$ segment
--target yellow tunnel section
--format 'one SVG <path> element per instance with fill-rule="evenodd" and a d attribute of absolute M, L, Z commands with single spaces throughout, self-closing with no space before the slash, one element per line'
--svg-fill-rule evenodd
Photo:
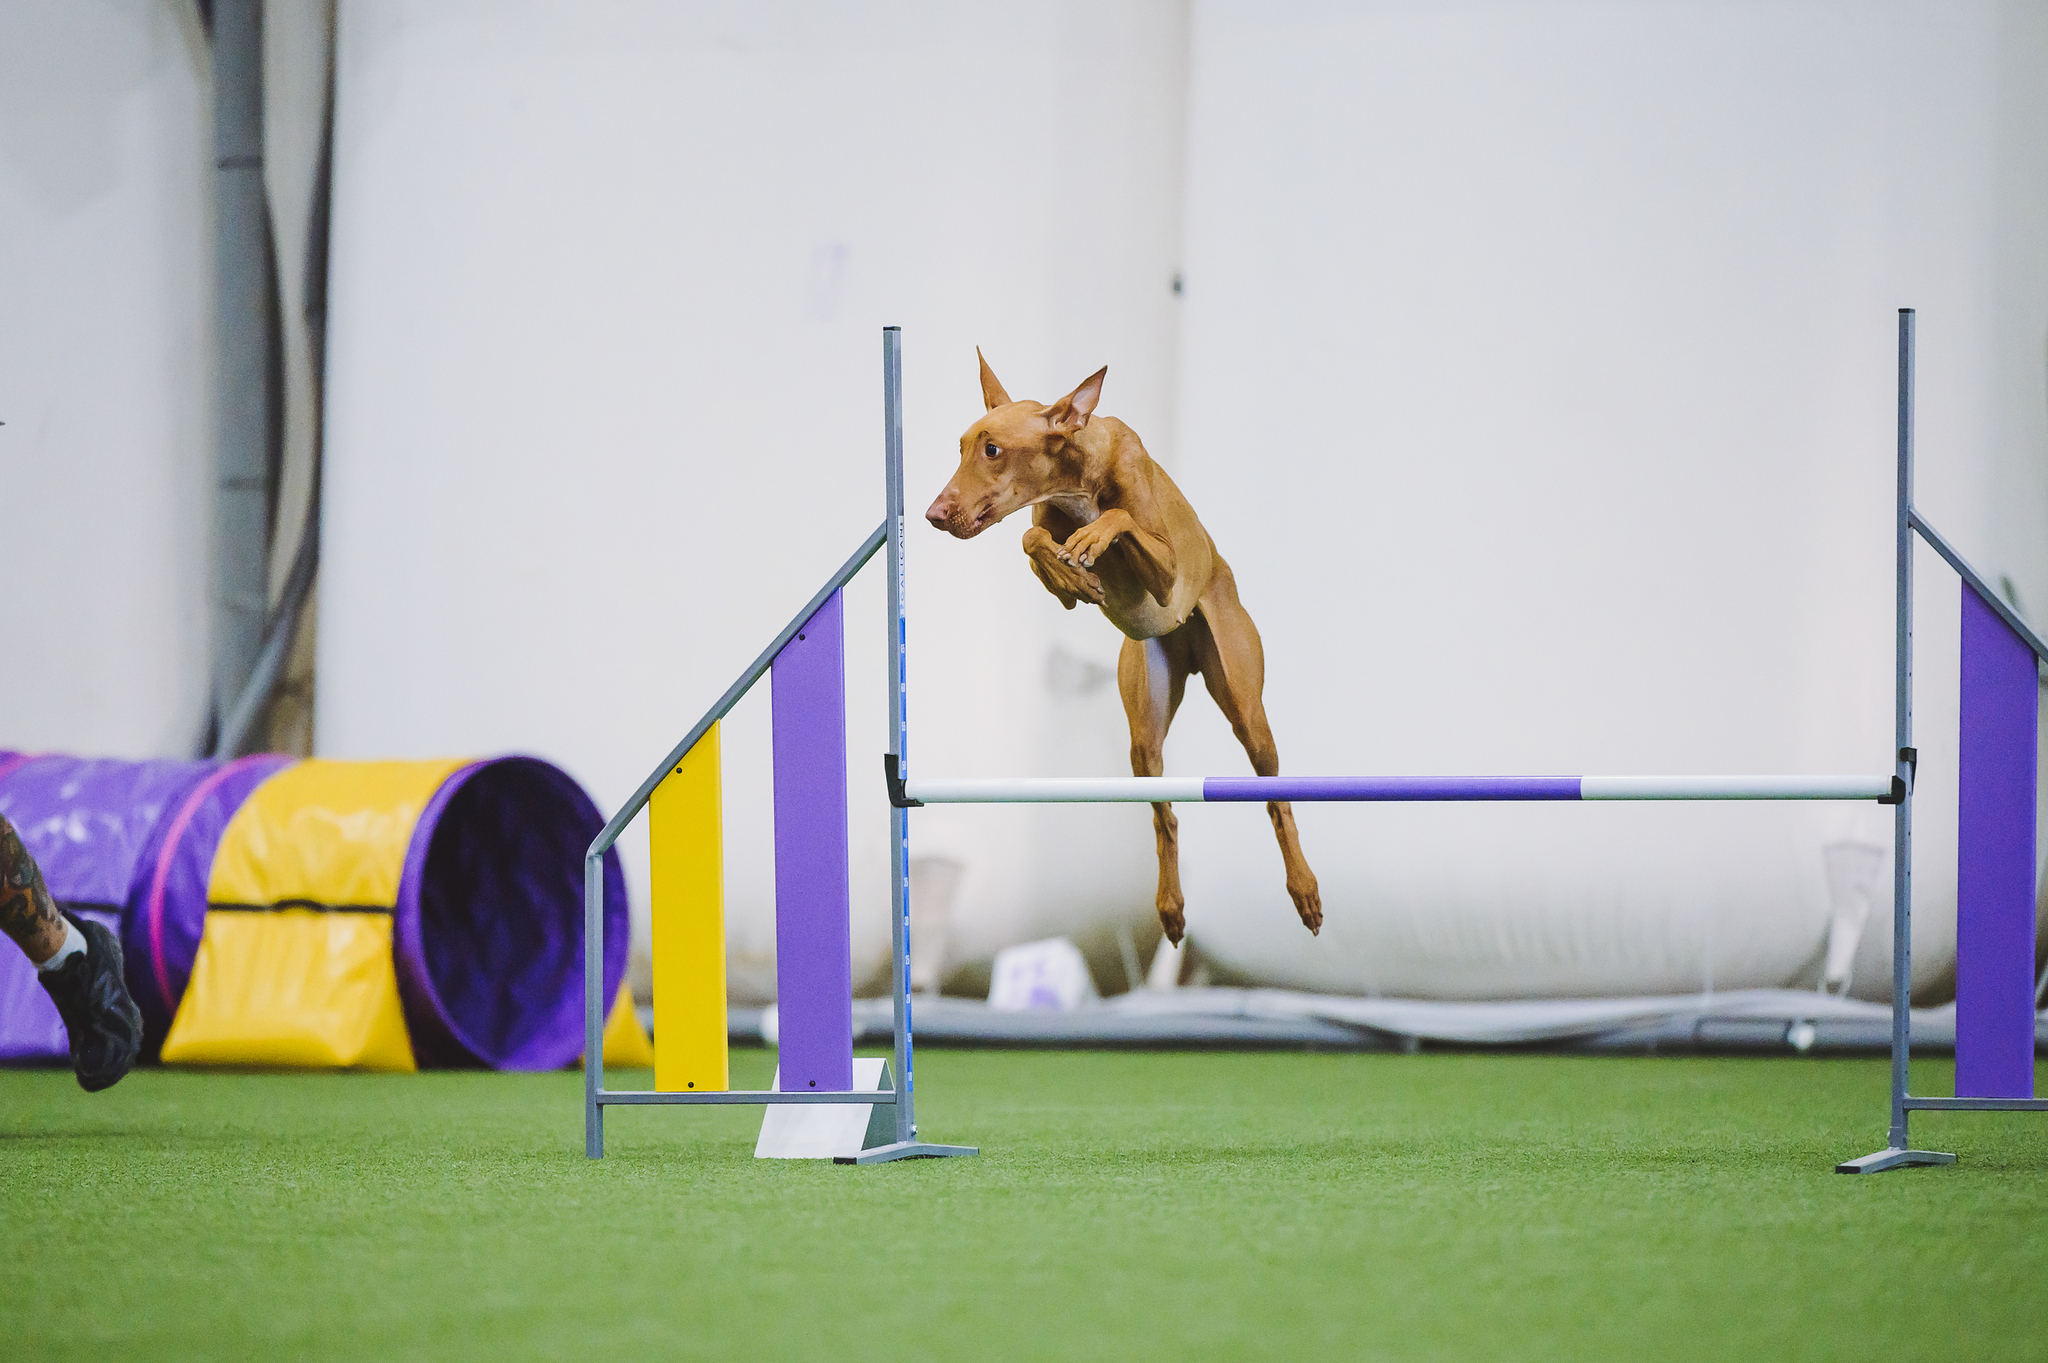
<path fill-rule="evenodd" d="M 654 789 L 649 805 L 655 1076 L 655 1088 L 664 1091 L 722 1091 L 730 1088 L 727 1035 L 719 726 L 715 723 Z"/>
<path fill-rule="evenodd" d="M 172 1063 L 412 1071 L 417 1067 L 405 1022 L 392 953 L 394 918 L 405 857 L 422 811 L 443 781 L 465 763 L 459 759 L 418 762 L 339 762 L 314 759 L 285 768 L 260 786 L 230 819 L 211 868 L 205 924 L 188 987 L 164 1044 L 163 1060 Z"/>

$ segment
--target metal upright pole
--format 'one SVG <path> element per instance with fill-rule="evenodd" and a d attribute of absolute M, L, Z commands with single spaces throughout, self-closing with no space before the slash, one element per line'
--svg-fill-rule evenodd
<path fill-rule="evenodd" d="M 1954 1154 L 1911 1150 L 1908 1140 L 1908 1091 L 1910 1047 L 1912 801 L 1917 762 L 1912 735 L 1913 488 L 1915 316 L 1913 309 L 1899 309 L 1897 377 L 1897 474 L 1895 516 L 1895 783 L 1891 1102 L 1887 1149 L 1835 1166 L 1840 1173 L 1873 1173 L 1896 1167 L 1954 1163 Z"/>
<path fill-rule="evenodd" d="M 903 439 L 900 328 L 891 326 L 883 332 L 886 517 L 883 528 L 887 547 L 889 642 L 889 734 L 885 763 L 891 786 L 892 956 L 895 1110 L 895 1142 L 837 1162 L 867 1164 L 905 1159 L 976 1155 L 978 1148 L 919 1142 L 915 1116 L 913 1034 L 910 989 L 908 830 L 909 801 L 901 794 L 907 774 L 907 723 L 906 688 L 907 632 L 904 592 L 904 499 L 902 461 Z"/>
<path fill-rule="evenodd" d="M 897 779 L 907 780 L 906 648 L 907 634 L 904 595 L 904 503 L 902 468 L 901 328 L 890 326 L 883 331 L 887 577 L 889 632 L 889 753 L 894 754 Z M 911 1143 L 916 1136 L 909 956 L 908 809 L 892 803 L 890 814 L 892 888 L 892 971 L 896 1142 Z"/>
<path fill-rule="evenodd" d="M 1916 764 L 1913 760 L 1912 713 L 1912 651 L 1913 551 L 1911 520 L 1913 485 L 1915 314 L 1912 309 L 1900 309 L 1898 322 L 1896 543 L 1895 588 L 1895 773 L 1904 783 L 1894 815 L 1894 870 L 1891 1107 L 1888 1147 L 1902 1151 L 1909 1148 L 1906 1100 L 1909 1085 L 1911 946 L 1911 814 Z"/>
<path fill-rule="evenodd" d="M 604 893 L 603 852 L 592 852 L 585 858 L 585 926 L 584 941 L 585 1043 L 584 1084 L 586 1157 L 594 1159 L 603 1158 L 603 1110 L 597 1099 L 603 1084 L 602 1037 L 603 1033 L 602 1000 L 604 950 Z"/>

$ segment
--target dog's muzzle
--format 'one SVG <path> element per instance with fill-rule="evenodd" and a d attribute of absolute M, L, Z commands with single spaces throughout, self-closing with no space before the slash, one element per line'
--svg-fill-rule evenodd
<path fill-rule="evenodd" d="M 943 497 L 934 502 L 924 515 L 927 521 L 936 528 L 961 539 L 971 539 L 993 521 L 990 510 L 984 510 L 979 516 L 969 517 Z"/>

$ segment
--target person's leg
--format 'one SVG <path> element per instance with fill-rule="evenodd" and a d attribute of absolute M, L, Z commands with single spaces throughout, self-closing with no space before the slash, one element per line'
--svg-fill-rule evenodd
<path fill-rule="evenodd" d="M 76 933 L 60 915 L 45 886 L 39 869 L 4 816 L 0 816 L 0 929 L 19 946 L 31 962 L 39 967 L 51 959 Z"/>
<path fill-rule="evenodd" d="M 61 911 L 49 894 L 39 869 L 9 822 L 0 815 L 0 926 L 37 968 L 39 979 L 66 1025 L 72 1062 L 79 1084 L 91 1092 L 109 1087 L 127 1073 L 140 1049 L 141 1014 L 127 991 L 119 938 L 102 925 Z"/>

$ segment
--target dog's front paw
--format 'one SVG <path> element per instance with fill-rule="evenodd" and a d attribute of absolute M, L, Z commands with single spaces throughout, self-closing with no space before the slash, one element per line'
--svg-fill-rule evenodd
<path fill-rule="evenodd" d="M 1121 528 L 1115 516 L 1105 515 L 1071 533 L 1058 550 L 1058 556 L 1062 562 L 1078 565 L 1082 569 L 1092 568 L 1116 541 Z"/>
<path fill-rule="evenodd" d="M 1183 940 L 1185 933 L 1185 919 L 1182 907 L 1161 907 L 1157 910 L 1166 940 L 1177 947 Z"/>
<path fill-rule="evenodd" d="M 1078 600 L 1100 604 L 1103 598 L 1100 580 L 1093 574 L 1048 554 L 1043 556 L 1034 555 L 1031 560 L 1034 571 L 1044 585 L 1070 610 Z"/>
<path fill-rule="evenodd" d="M 1313 935 L 1318 935 L 1323 921 L 1323 913 L 1318 883 L 1311 872 L 1299 885 L 1290 877 L 1288 889 L 1301 920 Z"/>

